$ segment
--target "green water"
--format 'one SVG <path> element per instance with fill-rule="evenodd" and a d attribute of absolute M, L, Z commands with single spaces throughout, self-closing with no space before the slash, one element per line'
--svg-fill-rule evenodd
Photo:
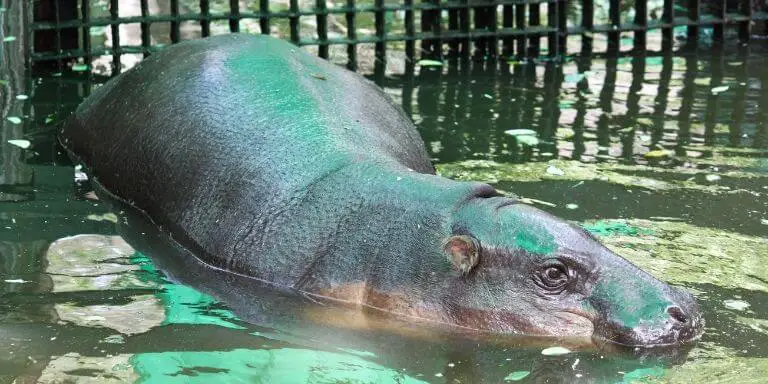
<path fill-rule="evenodd" d="M 485 181 L 536 206 L 586 226 L 610 247 L 662 280 L 690 289 L 701 302 L 707 323 L 706 333 L 689 353 L 670 356 L 588 349 L 550 357 L 540 351 L 563 343 L 554 339 L 509 346 L 455 339 L 439 332 L 422 339 L 418 329 L 405 336 L 381 330 L 360 330 L 304 325 L 289 313 L 298 310 L 293 299 L 274 297 L 255 286 L 251 297 L 234 296 L 226 287 L 246 283 L 214 277 L 207 283 L 163 271 L 151 260 L 171 259 L 171 252 L 162 248 L 140 254 L 117 235 L 121 218 L 109 213 L 103 202 L 89 198 L 87 185 L 75 182 L 75 169 L 54 142 L 55 127 L 100 80 L 72 71 L 30 77 L 18 72 L 3 71 L 0 162 L 0 382 L 159 382 L 370 383 L 576 382 L 595 383 L 636 382 L 688 382 L 761 383 L 768 377 L 768 89 L 768 55 L 755 47 L 753 51 L 678 57 L 652 57 L 512 65 L 503 62 L 457 63 L 404 76 L 377 79 L 415 121 L 442 175 L 459 179 Z M 28 140 L 28 149 L 11 144 L 7 140 Z"/>

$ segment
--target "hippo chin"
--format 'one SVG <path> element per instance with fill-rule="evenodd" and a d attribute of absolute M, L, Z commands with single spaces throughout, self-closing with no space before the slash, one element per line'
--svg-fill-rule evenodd
<path fill-rule="evenodd" d="M 142 211 L 203 262 L 215 268 L 254 278 L 285 290 L 467 329 L 488 332 L 551 336 L 590 336 L 626 345 L 652 345 L 682 343 L 698 338 L 704 326 L 696 302 L 689 294 L 660 282 L 599 244 L 593 237 L 578 227 L 498 193 L 488 184 L 455 181 L 436 176 L 423 144 L 408 116 L 381 91 L 362 77 L 310 55 L 282 40 L 261 36 L 233 34 L 186 42 L 166 48 L 96 90 L 64 125 L 58 139 L 73 157 L 86 165 L 92 178 L 110 193 Z"/>

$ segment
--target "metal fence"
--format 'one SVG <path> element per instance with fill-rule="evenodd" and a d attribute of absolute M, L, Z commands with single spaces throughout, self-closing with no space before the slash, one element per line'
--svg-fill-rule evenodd
<path fill-rule="evenodd" d="M 163 45 L 163 38 L 157 38 L 159 31 L 164 29 L 168 44 L 184 40 L 183 30 L 192 23 L 198 30 L 200 37 L 229 32 L 249 32 L 279 35 L 301 46 L 316 46 L 319 56 L 327 58 L 332 47 L 340 47 L 348 68 L 358 67 L 358 46 L 372 46 L 376 62 L 386 62 L 388 48 L 403 51 L 407 63 L 422 58 L 440 58 L 444 56 L 497 55 L 522 57 L 555 56 L 571 52 L 576 38 L 579 52 L 592 54 L 594 41 L 602 38 L 607 54 L 619 52 L 626 39 L 634 52 L 649 50 L 648 33 L 659 33 L 659 49 L 666 51 L 674 49 L 675 32 L 685 28 L 686 44 L 696 44 L 702 27 L 712 27 L 712 40 L 724 41 L 728 28 L 741 40 L 747 41 L 755 21 L 768 20 L 764 5 L 753 4 L 752 0 L 632 0 L 583 0 L 579 2 L 564 0 L 399 0 L 283 0 L 279 1 L 255 0 L 141 0 L 127 2 L 115 0 L 34 0 L 28 10 L 28 28 L 32 38 L 27 42 L 30 62 L 83 58 L 87 65 L 94 57 L 111 56 L 114 69 L 120 71 L 120 55 L 131 54 L 146 55 Z M 140 38 L 136 43 L 121 41 L 121 25 L 139 26 Z M 107 44 L 94 43 L 94 30 L 103 30 L 111 36 Z M 133 14 L 123 12 L 128 8 L 135 8 Z"/>

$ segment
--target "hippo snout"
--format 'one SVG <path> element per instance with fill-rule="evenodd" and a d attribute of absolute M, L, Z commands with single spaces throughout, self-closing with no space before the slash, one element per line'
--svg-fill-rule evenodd
<path fill-rule="evenodd" d="M 649 317 L 648 308 L 638 308 L 646 315 L 636 323 L 628 322 L 626 318 L 609 317 L 596 324 L 595 336 L 600 339 L 627 346 L 658 346 L 684 344 L 698 339 L 704 331 L 704 320 L 694 297 L 689 293 L 677 288 L 669 287 L 666 305 L 656 306 L 657 313 Z M 629 307 L 627 313 L 631 313 L 631 307 Z"/>

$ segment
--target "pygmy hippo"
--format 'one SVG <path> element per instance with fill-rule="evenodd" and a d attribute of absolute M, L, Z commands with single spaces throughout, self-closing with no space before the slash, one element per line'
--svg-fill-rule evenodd
<path fill-rule="evenodd" d="M 463 331 L 555 336 L 589 336 L 626 345 L 661 345 L 681 343 L 699 338 L 704 324 L 693 296 L 653 278 L 603 246 L 581 228 L 497 192 L 485 183 L 454 181 L 437 175 L 412 121 L 380 89 L 361 76 L 313 56 L 287 42 L 266 36 L 231 34 L 184 42 L 167 48 L 98 88 L 63 126 L 58 139 L 74 159 L 81 161 L 103 189 L 145 213 L 152 221 L 207 265 L 318 299 L 330 300 L 441 324 Z"/>

